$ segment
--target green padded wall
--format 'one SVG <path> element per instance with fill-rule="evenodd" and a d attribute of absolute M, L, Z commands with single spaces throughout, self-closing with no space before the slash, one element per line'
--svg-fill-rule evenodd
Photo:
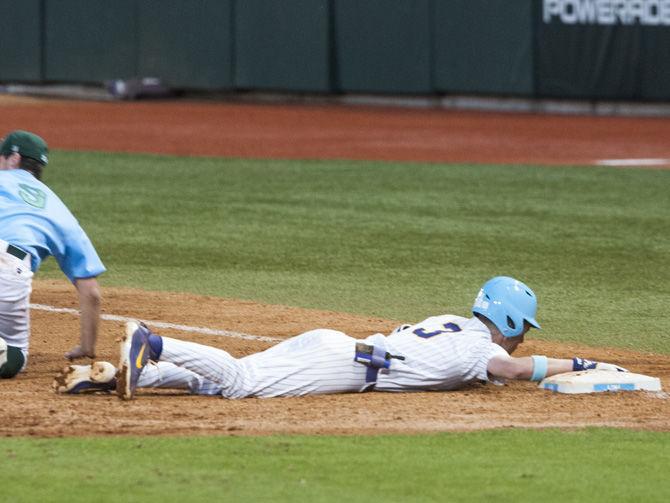
<path fill-rule="evenodd" d="M 51 81 L 94 83 L 114 78 L 126 78 L 136 76 L 137 68 L 137 51 L 136 0 L 54 0 L 45 2 L 45 79 Z"/>
<path fill-rule="evenodd" d="M 138 0 L 138 74 L 142 77 L 158 77 L 170 87 L 193 89 L 227 89 L 233 86 L 232 21 L 233 0 Z"/>
<path fill-rule="evenodd" d="M 279 1 L 257 0 L 237 0 L 235 7 L 235 85 L 243 89 L 284 90 L 311 92 L 330 92 L 330 64 L 329 0 L 283 0 Z"/>
<path fill-rule="evenodd" d="M 536 54 L 537 60 L 538 94 L 543 97 L 555 97 L 579 99 L 634 99 L 639 96 L 640 74 L 640 64 L 644 57 L 641 50 L 643 29 L 636 25 L 568 25 L 556 20 L 545 22 L 538 15 L 537 24 L 537 39 Z"/>
<path fill-rule="evenodd" d="M 41 20 L 42 13 L 41 0 L 1 0 L 0 5 L 0 17 L 3 21 L 0 31 L 0 82 L 17 82 L 21 81 L 32 82 L 39 82 L 42 78 L 42 31 Z"/>
<path fill-rule="evenodd" d="M 456 0 L 438 1 L 435 6 L 434 26 L 435 40 L 435 87 L 438 91 L 452 93 L 474 93 L 508 95 L 532 95 L 534 90 L 533 65 L 533 31 L 532 0 Z"/>
<path fill-rule="evenodd" d="M 620 0 L 623 10 L 613 10 L 598 0 L 291 0 L 0 0 L 0 82 L 40 82 L 94 83 L 134 77 L 159 77 L 170 87 L 209 90 L 282 90 L 295 92 L 405 94 L 463 93 L 589 99 L 670 100 L 670 22 L 659 2 L 646 2 L 647 8 L 639 11 L 639 0 Z"/>
<path fill-rule="evenodd" d="M 670 100 L 670 28 L 666 27 L 650 27 L 643 32 L 641 55 L 639 97 L 646 100 L 661 100 L 666 101 Z"/>
<path fill-rule="evenodd" d="M 335 90 L 346 92 L 399 93 L 412 94 L 428 93 L 433 92 L 431 78 L 432 50 L 431 20 L 433 1 L 427 0 L 333 0 L 333 25 L 335 44 L 333 67 Z"/>

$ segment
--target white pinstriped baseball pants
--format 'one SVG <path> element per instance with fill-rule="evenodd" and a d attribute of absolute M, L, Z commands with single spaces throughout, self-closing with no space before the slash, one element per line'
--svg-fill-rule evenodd
<path fill-rule="evenodd" d="M 163 337 L 163 350 L 157 366 L 148 365 L 140 376 L 139 387 L 168 387 L 188 389 L 195 394 L 220 394 L 227 398 L 293 396 L 362 391 L 365 386 L 365 378 L 367 367 L 354 361 L 355 339 L 341 332 L 328 329 L 317 329 L 302 334 L 282 342 L 264 351 L 238 359 L 223 350 L 199 344 Z"/>
<path fill-rule="evenodd" d="M 145 367 L 140 375 L 137 387 L 145 388 L 183 389 L 188 391 L 193 394 L 206 395 L 220 395 L 222 390 L 222 386 L 216 383 L 212 382 L 197 374 L 185 368 L 179 367 L 172 363 L 161 361 L 159 362 L 151 362 Z"/>

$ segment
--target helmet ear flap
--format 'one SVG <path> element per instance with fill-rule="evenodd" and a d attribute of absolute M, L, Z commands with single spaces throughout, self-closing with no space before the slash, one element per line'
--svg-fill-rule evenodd
<path fill-rule="evenodd" d="M 506 319 L 508 330 L 507 334 L 503 334 L 508 337 L 512 337 L 517 336 L 522 334 L 525 325 L 525 321 L 524 314 L 518 310 L 514 307 L 510 307 L 507 312 Z"/>

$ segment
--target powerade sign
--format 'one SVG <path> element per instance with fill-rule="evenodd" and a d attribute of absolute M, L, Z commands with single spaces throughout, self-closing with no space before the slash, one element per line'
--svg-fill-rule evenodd
<path fill-rule="evenodd" d="M 535 83 L 537 97 L 599 100 L 643 100 L 666 101 L 670 99 L 670 0 L 544 0 L 536 2 L 533 11 Z"/>
<path fill-rule="evenodd" d="M 620 25 L 670 26 L 670 0 L 543 0 L 543 23 L 548 24 L 556 21 L 568 25 L 601 25 L 605 26 Z"/>

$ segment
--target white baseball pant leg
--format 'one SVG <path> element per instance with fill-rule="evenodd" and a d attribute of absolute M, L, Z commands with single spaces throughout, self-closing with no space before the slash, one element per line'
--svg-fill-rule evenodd
<path fill-rule="evenodd" d="M 354 361 L 356 339 L 338 331 L 318 328 L 282 342 L 264 351 L 238 359 L 223 350 L 190 342 L 163 337 L 163 350 L 160 359 L 191 371 L 221 386 L 221 394 L 227 398 L 292 396 L 363 391 L 365 384 L 365 378 L 367 367 Z"/>
<path fill-rule="evenodd" d="M 26 261 L 22 261 L 11 255 L 3 252 L 0 256 L 0 336 L 9 345 L 19 348 L 23 353 L 25 361 L 23 367 L 27 364 L 30 329 L 29 300 L 32 288 L 33 273 Z"/>
<path fill-rule="evenodd" d="M 139 377 L 138 383 L 138 387 L 143 388 L 152 388 L 175 389 L 188 390 L 191 394 L 206 395 L 220 395 L 222 390 L 222 386 L 207 379 L 187 369 L 174 365 L 173 363 L 160 361 L 156 363 L 150 362 L 143 370 Z"/>

